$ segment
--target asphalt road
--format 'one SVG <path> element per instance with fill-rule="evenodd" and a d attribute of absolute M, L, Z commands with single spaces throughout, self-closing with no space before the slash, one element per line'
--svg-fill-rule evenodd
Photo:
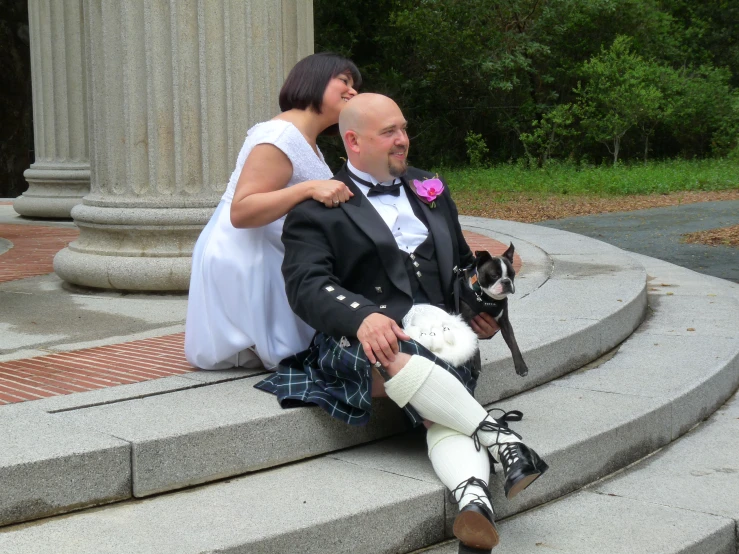
<path fill-rule="evenodd" d="M 735 225 L 739 224 L 739 201 L 719 201 L 634 211 L 585 216 L 540 222 L 538 225 L 569 231 L 598 239 L 624 249 L 657 258 L 702 273 L 739 283 L 739 248 L 680 243 L 683 234 Z"/>

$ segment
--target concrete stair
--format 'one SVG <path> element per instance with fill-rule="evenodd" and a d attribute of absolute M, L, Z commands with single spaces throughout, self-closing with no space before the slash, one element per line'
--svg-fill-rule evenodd
<path fill-rule="evenodd" d="M 406 428 L 397 411 L 384 402 L 370 426 L 360 430 L 336 424 L 317 409 L 279 410 L 272 398 L 249 387 L 260 376 L 213 376 L 214 383 L 137 398 L 135 394 L 106 403 L 68 398 L 65 406 L 35 402 L 0 414 L 9 450 L 0 447 L 0 482 L 8 493 L 0 497 L 0 524 L 8 524 L 103 503 L 121 501 L 115 505 L 0 529 L 0 552 L 95 552 L 409 552 L 449 538 L 455 512 L 427 461 L 422 433 L 396 435 Z M 532 371 L 526 379 L 516 377 L 502 341 L 483 343 L 484 374 L 477 395 L 486 404 L 525 412 L 524 421 L 514 427 L 543 455 L 553 469 L 512 503 L 504 501 L 499 483 L 490 483 L 499 518 L 504 545 L 515 520 L 546 516 L 546 510 L 578 510 L 569 506 L 585 492 L 567 495 L 665 447 L 718 408 L 739 385 L 739 287 L 648 258 L 632 255 L 591 239 L 534 226 L 465 218 L 467 228 L 503 241 L 512 238 L 526 265 L 517 283 L 520 295 L 510 308 L 520 345 Z M 606 532 L 600 552 L 687 552 L 691 550 L 617 550 Z M 601 509 L 623 515 L 626 505 L 612 501 Z M 723 538 L 727 530 L 719 525 L 712 533 Z M 172 490 L 218 480 L 177 493 Z M 308 457 L 313 459 L 265 470 Z M 649 520 L 646 506 L 639 521 Z M 701 552 L 735 552 L 710 548 Z"/>
<path fill-rule="evenodd" d="M 652 553 L 663 552 L 687 554 L 736 553 L 739 510 L 739 394 L 735 395 L 707 421 L 670 445 L 612 477 L 603 480 L 565 498 L 502 521 L 498 526 L 503 539 L 495 554 L 523 553 L 552 551 L 575 553 Z M 424 551 L 430 554 L 457 554 L 457 541 L 451 541 Z"/>

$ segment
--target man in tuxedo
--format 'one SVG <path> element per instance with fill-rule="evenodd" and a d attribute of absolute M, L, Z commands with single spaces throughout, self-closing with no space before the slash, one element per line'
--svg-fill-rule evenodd
<path fill-rule="evenodd" d="M 510 498 L 525 488 L 547 469 L 547 465 L 508 428 L 508 421 L 520 420 L 521 412 L 507 412 L 495 419 L 472 397 L 477 377 L 472 361 L 455 368 L 413 340 L 401 328 L 402 319 L 414 304 L 433 304 L 452 313 L 454 269 L 468 266 L 475 260 L 462 234 L 457 211 L 447 187 L 432 202 L 416 193 L 414 182 L 432 178 L 432 174 L 406 165 L 409 146 L 405 118 L 395 102 L 384 96 L 366 93 L 354 97 L 341 112 L 339 125 L 349 161 L 334 177 L 344 182 L 354 195 L 345 202 L 335 199 L 333 209 L 309 200 L 297 206 L 286 217 L 282 238 L 286 252 L 282 268 L 289 302 L 296 314 L 318 331 L 309 349 L 281 362 L 276 372 L 256 386 L 277 395 L 282 407 L 315 404 L 349 424 L 365 424 L 370 417 L 371 397 L 387 396 L 404 410 L 414 424 L 426 423 L 429 457 L 442 482 L 451 490 L 461 509 L 453 529 L 461 543 L 459 552 L 488 552 L 498 541 L 487 483 L 490 475 L 489 454 L 504 470 L 506 495 Z M 489 338 L 497 331 L 497 324 L 485 313 L 470 324 L 480 338 Z"/>

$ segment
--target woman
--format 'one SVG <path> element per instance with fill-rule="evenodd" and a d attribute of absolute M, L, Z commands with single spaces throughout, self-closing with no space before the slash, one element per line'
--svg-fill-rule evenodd
<path fill-rule="evenodd" d="M 339 114 L 345 103 L 356 94 L 361 78 L 356 66 L 348 59 L 329 53 L 319 53 L 301 60 L 290 72 L 280 92 L 279 102 L 282 113 L 271 120 L 256 125 L 249 130 L 227 188 L 213 216 L 201 234 L 194 248 L 185 337 L 185 355 L 193 366 L 205 369 L 223 369 L 233 367 L 274 367 L 282 359 L 308 347 L 315 331 L 293 314 L 287 301 L 281 269 L 284 249 L 280 240 L 284 217 L 294 205 L 311 198 L 333 208 L 353 196 L 344 183 L 330 179 L 332 174 L 316 144 L 318 135 L 338 123 Z"/>

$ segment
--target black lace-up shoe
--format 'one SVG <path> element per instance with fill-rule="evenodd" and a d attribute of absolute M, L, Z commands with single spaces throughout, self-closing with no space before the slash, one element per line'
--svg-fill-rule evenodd
<path fill-rule="evenodd" d="M 508 428 L 508 421 L 521 421 L 523 417 L 522 412 L 516 410 L 505 412 L 499 409 L 492 410 L 503 412 L 499 418 L 487 418 L 480 423 L 472 436 L 475 446 L 479 451 L 483 444 L 478 433 L 495 433 L 494 441 L 487 439 L 484 445 L 490 451 L 493 447 L 498 446 L 498 456 L 503 467 L 505 481 L 504 488 L 506 496 L 509 500 L 527 487 L 548 469 L 548 465 L 540 458 L 536 452 L 520 442 L 511 442 L 513 436 L 521 441 L 521 436 Z M 491 470 L 495 473 L 495 458 Z"/>
<path fill-rule="evenodd" d="M 510 500 L 532 483 L 548 469 L 548 465 L 542 460 L 534 450 L 521 443 L 511 443 L 499 445 L 499 455 L 505 478 L 504 490 L 506 497 Z"/>
<path fill-rule="evenodd" d="M 490 502 L 490 494 L 486 481 L 473 477 L 461 483 L 451 494 L 453 503 L 457 503 L 455 492 L 460 492 L 459 498 L 464 497 L 467 486 L 476 485 L 483 489 L 484 495 L 479 495 L 461 509 L 454 522 L 453 533 L 460 540 L 459 554 L 489 554 L 499 541 L 497 529 L 494 523 L 494 514 L 482 498 Z"/>

